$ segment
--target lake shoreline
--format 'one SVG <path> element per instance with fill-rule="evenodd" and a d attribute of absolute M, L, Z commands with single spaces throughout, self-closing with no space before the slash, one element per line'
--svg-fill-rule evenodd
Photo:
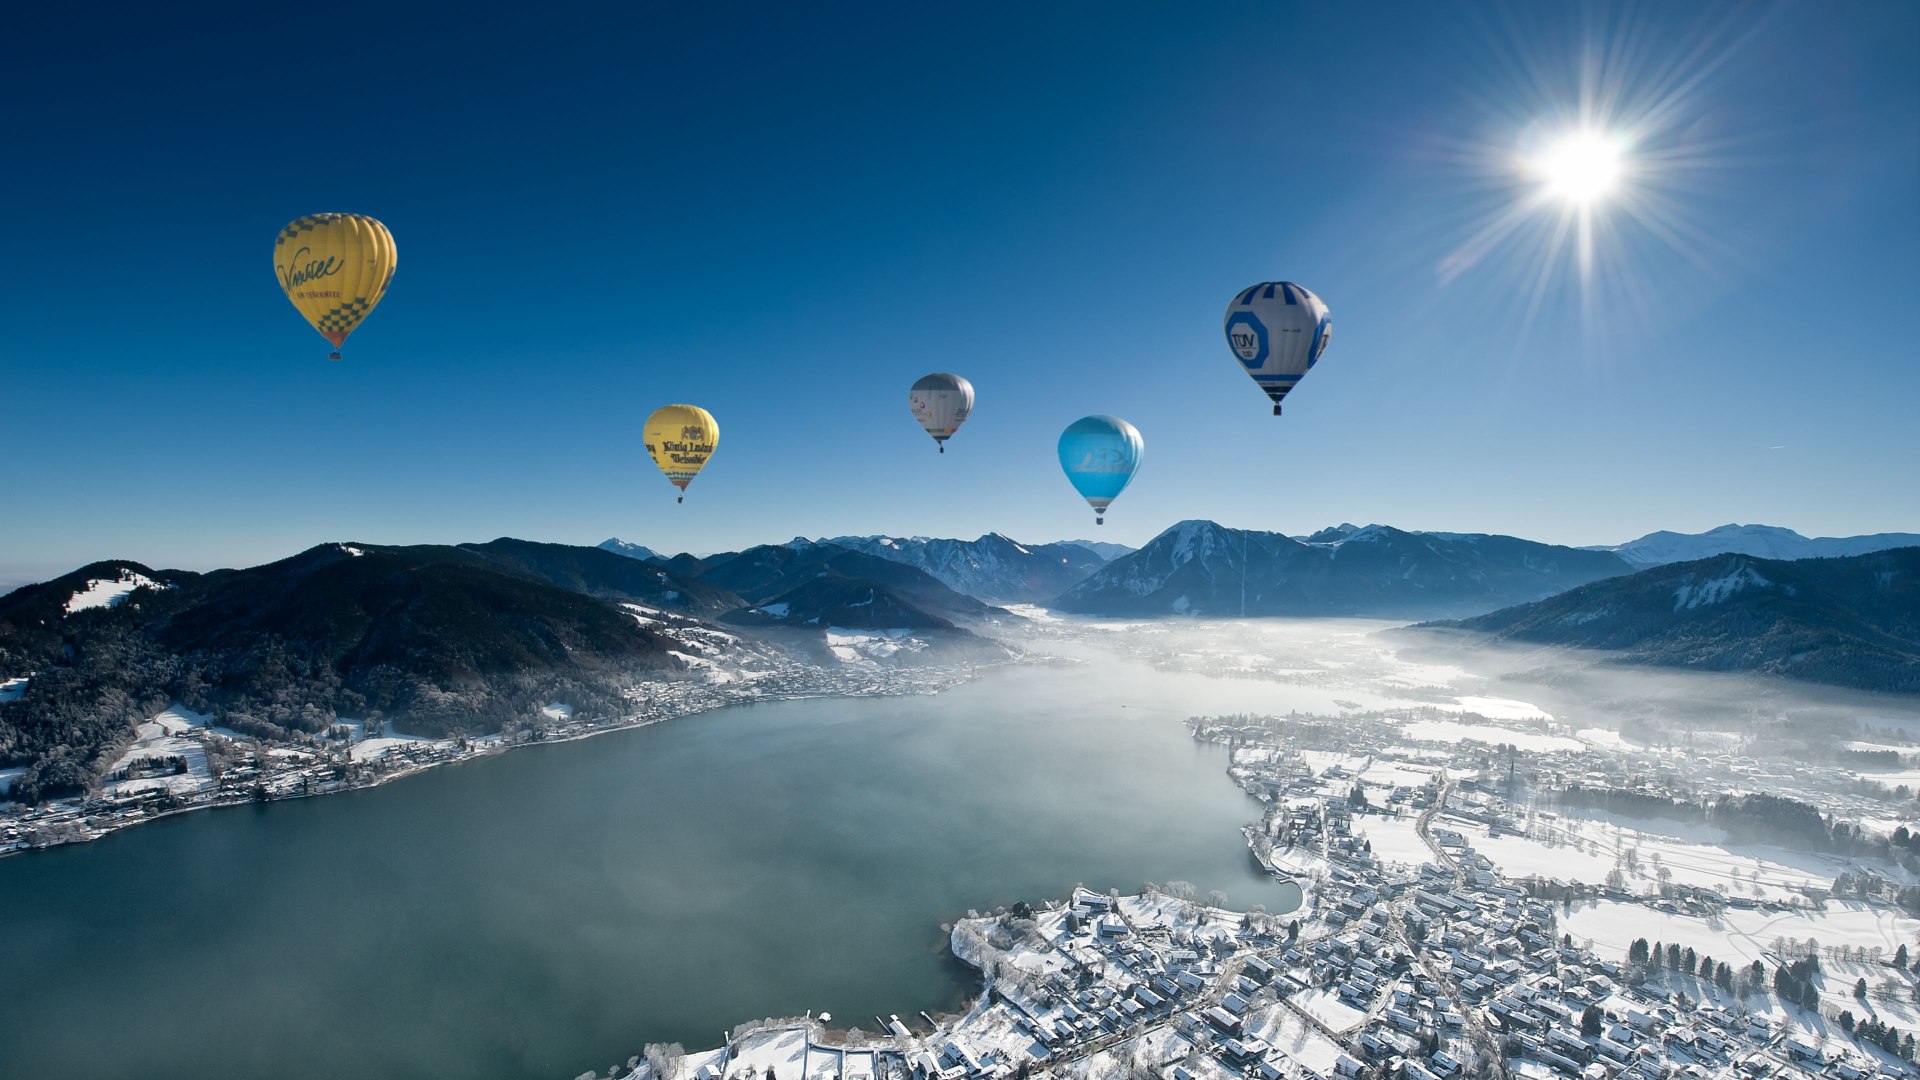
<path fill-rule="evenodd" d="M 108 808 L 86 813 L 87 804 L 101 796 L 52 800 L 43 805 L 66 815 L 48 824 L 45 817 L 32 820 L 33 825 L 63 829 L 62 834 L 45 842 L 19 841 L 0 849 L 0 859 L 94 841 L 139 825 L 203 811 L 325 797 L 374 788 L 444 767 L 497 756 L 526 747 L 564 745 L 616 732 L 631 731 L 744 705 L 842 698 L 932 696 L 971 682 L 984 671 L 1023 665 L 1078 661 L 1044 655 L 1012 657 L 1005 661 L 969 664 L 963 669 L 932 669 L 940 674 L 932 687 L 898 688 L 878 691 L 838 689 L 770 695 L 759 694 L 724 697 L 660 716 L 635 714 L 608 723 L 595 722 L 548 737 L 512 742 L 486 735 L 447 755 L 426 760 L 399 759 L 404 763 L 381 769 L 364 778 L 333 782 L 323 790 L 287 791 L 262 799 L 247 791 L 196 801 L 188 805 L 141 812 L 101 823 L 93 816 L 112 812 Z M 252 740 L 267 748 L 290 748 L 296 745 Z M 439 740 L 422 742 L 444 750 Z M 24 813 L 17 820 L 27 823 Z"/>

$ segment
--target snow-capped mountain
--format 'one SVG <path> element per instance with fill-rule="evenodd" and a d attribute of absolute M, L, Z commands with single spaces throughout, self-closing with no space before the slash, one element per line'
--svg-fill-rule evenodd
<path fill-rule="evenodd" d="M 1847 537 L 1808 538 L 1791 529 L 1762 525 L 1727 524 L 1695 535 L 1660 530 L 1620 545 L 1595 547 L 1590 550 L 1612 551 L 1635 566 L 1643 567 L 1695 560 L 1723 554 L 1742 554 L 1768 559 L 1788 560 L 1852 556 L 1896 548 L 1920 546 L 1920 533 L 1886 533 Z"/>
<path fill-rule="evenodd" d="M 1059 542 L 1027 546 L 998 533 L 990 533 L 972 541 L 920 537 L 902 538 L 882 536 L 832 538 L 819 541 L 918 568 L 958 592 L 989 602 L 1038 602 L 1052 598 L 1106 564 L 1106 557 L 1078 542 Z"/>
<path fill-rule="evenodd" d="M 1755 672 L 1864 689 L 1903 692 L 1920 691 L 1920 548 L 1904 548 L 1834 559 L 1767 560 L 1734 553 L 1651 568 L 1632 575 L 1586 585 L 1557 596 L 1449 624 L 1494 639 L 1617 651 L 1616 660 L 1705 670 Z"/>
<path fill-rule="evenodd" d="M 668 557 L 643 545 L 625 541 L 616 537 L 608 539 L 597 545 L 600 549 L 644 561 L 665 561 Z"/>
<path fill-rule="evenodd" d="M 1221 616 L 1318 615 L 1412 618 L 1441 613 L 1475 613 L 1550 595 L 1597 579 L 1629 573 L 1632 568 L 1615 555 L 1486 534 L 1411 533 L 1381 525 L 1325 530 L 1304 542 L 1278 533 L 1226 528 L 1210 521 L 1187 521 L 1169 528 L 1138 551 L 1115 560 L 1060 596 L 1052 605 L 1065 611 L 1116 616 L 1174 614 Z"/>

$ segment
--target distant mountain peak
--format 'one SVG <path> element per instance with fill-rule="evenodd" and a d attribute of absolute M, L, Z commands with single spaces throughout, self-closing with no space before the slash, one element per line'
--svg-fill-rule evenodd
<path fill-rule="evenodd" d="M 1342 523 L 1335 526 L 1330 526 L 1317 531 L 1303 538 L 1304 543 L 1329 543 L 1343 540 L 1358 530 L 1358 527 L 1350 523 Z"/>
<path fill-rule="evenodd" d="M 1758 524 L 1746 524 L 1730 523 L 1713 528 L 1701 535 L 1713 537 L 1723 537 L 1735 535 L 1766 536 L 1805 542 L 1808 538 L 1794 530 L 1788 528 Z"/>
<path fill-rule="evenodd" d="M 616 537 L 608 539 L 597 545 L 599 549 L 644 561 L 664 561 L 666 556 L 646 546 L 622 540 Z"/>

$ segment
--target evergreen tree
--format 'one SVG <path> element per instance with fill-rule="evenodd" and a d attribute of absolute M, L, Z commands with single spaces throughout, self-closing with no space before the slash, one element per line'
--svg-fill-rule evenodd
<path fill-rule="evenodd" d="M 1604 1016 L 1603 1011 L 1596 1005 L 1588 1004 L 1583 1011 L 1581 1018 L 1581 1034 L 1586 1037 L 1597 1037 L 1602 1033 Z"/>

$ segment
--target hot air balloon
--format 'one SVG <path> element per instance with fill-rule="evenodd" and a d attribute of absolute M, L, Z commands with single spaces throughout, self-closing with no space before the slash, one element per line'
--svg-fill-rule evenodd
<path fill-rule="evenodd" d="M 1274 416 L 1281 415 L 1281 400 L 1317 362 L 1331 339 L 1331 321 L 1328 307 L 1314 293 L 1299 285 L 1285 281 L 1261 283 L 1238 293 L 1228 308 L 1224 326 L 1229 346 L 1246 371 L 1274 403 Z"/>
<path fill-rule="evenodd" d="M 969 416 L 974 400 L 972 384 L 966 379 L 950 373 L 933 373 L 918 379 L 910 389 L 909 405 L 915 419 L 939 445 L 940 452 L 944 454 L 944 442 L 954 434 Z"/>
<path fill-rule="evenodd" d="M 335 347 L 328 359 L 341 360 L 340 349 L 348 336 L 379 303 L 391 280 L 397 262 L 395 242 L 385 225 L 365 215 L 329 213 L 299 217 L 280 231 L 274 249 L 275 272 L 287 296 L 304 317 Z"/>
<path fill-rule="evenodd" d="M 1144 444 L 1140 433 L 1128 422 L 1112 416 L 1094 415 L 1075 421 L 1063 431 L 1058 444 L 1059 459 L 1069 481 L 1096 511 L 1096 524 L 1103 524 L 1106 508 L 1126 487 L 1139 467 L 1144 453 Z"/>
<path fill-rule="evenodd" d="M 647 451 L 664 474 L 682 493 L 676 502 L 683 502 L 685 488 L 701 470 L 717 446 L 719 432 L 717 423 L 711 414 L 696 405 L 670 404 L 654 411 L 643 425 L 643 438 Z"/>

